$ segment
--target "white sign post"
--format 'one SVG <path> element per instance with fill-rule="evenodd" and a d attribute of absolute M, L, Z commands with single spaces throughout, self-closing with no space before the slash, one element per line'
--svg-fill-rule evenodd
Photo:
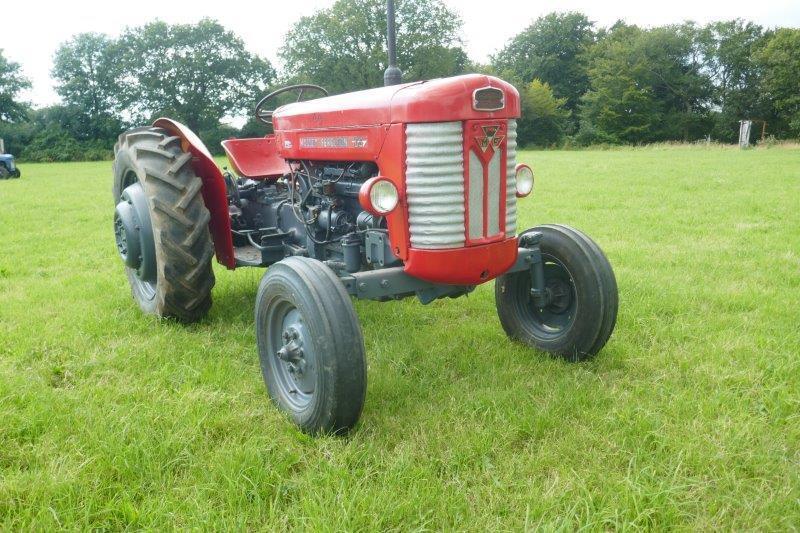
<path fill-rule="evenodd" d="M 741 120 L 740 123 L 739 140 L 739 144 L 740 148 L 748 148 L 750 144 L 750 140 L 752 121 L 748 120 Z"/>

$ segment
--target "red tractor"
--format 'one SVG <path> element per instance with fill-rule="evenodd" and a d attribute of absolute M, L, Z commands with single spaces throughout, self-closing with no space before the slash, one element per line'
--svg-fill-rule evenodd
<path fill-rule="evenodd" d="M 596 243 L 579 231 L 563 225 L 543 225 L 517 234 L 517 199 L 531 194 L 534 176 L 530 167 L 516 162 L 516 120 L 520 115 L 519 94 L 510 84 L 486 75 L 466 75 L 329 96 L 321 87 L 310 85 L 289 86 L 266 96 L 256 105 L 256 118 L 273 126 L 275 133 L 262 138 L 228 140 L 222 143 L 235 173 L 222 173 L 199 138 L 179 122 L 167 119 L 122 133 L 115 148 L 113 193 L 116 204 L 114 223 L 116 242 L 135 299 L 144 312 L 189 322 L 201 319 L 209 311 L 214 280 L 212 255 L 226 268 L 267 267 L 256 296 L 255 323 L 261 368 L 270 396 L 305 432 L 345 432 L 357 422 L 364 402 L 367 378 L 364 342 L 351 298 L 385 301 L 415 296 L 423 303 L 469 294 L 476 286 L 495 279 L 495 297 L 500 323 L 510 338 L 576 362 L 593 356 L 605 345 L 615 325 L 618 301 L 615 277 L 607 259 Z M 271 109 L 276 96 L 296 91 L 298 102 Z M 321 97 L 300 102 L 302 95 L 314 92 Z M 393 65 L 386 73 L 389 81 L 399 73 Z"/>

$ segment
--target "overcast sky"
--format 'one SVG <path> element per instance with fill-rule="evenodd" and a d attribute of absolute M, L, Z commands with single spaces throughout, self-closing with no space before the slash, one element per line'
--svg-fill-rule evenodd
<path fill-rule="evenodd" d="M 136 26 L 156 18 L 172 23 L 194 22 L 204 17 L 214 18 L 243 38 L 249 49 L 277 63 L 277 52 L 286 29 L 300 17 L 332 4 L 334 0 L 292 0 L 272 1 L 216 0 L 136 0 L 132 1 L 94 0 L 51 1 L 35 0 L 12 0 L 1 9 L 0 46 L 7 58 L 22 65 L 25 75 L 33 81 L 33 88 L 23 96 L 38 106 L 56 103 L 58 99 L 49 76 L 53 55 L 59 44 L 79 32 L 102 32 L 116 37 L 125 26 Z M 767 26 L 785 26 L 800 27 L 800 0 L 705 0 L 630 1 L 626 0 L 469 0 L 444 0 L 464 19 L 463 38 L 468 54 L 475 60 L 484 61 L 511 37 L 530 24 L 536 17 L 554 11 L 579 10 L 601 26 L 607 26 L 619 19 L 646 26 L 674 23 L 689 19 L 702 23 L 739 17 Z"/>

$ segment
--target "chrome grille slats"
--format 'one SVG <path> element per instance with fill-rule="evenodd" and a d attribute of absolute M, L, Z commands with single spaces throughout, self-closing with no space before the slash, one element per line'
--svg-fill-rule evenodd
<path fill-rule="evenodd" d="M 410 243 L 412 248 L 443 249 L 464 247 L 467 243 L 465 203 L 470 205 L 470 240 L 484 238 L 484 195 L 491 206 L 497 206 L 503 200 L 503 191 L 499 188 L 501 153 L 496 154 L 494 160 L 489 160 L 489 178 L 488 189 L 484 190 L 482 165 L 476 155 L 470 150 L 468 169 L 464 168 L 463 122 L 415 123 L 406 125 L 405 192 L 408 208 Z M 505 232 L 508 237 L 515 236 L 517 213 L 515 176 L 517 139 L 515 119 L 507 122 L 506 143 L 507 157 L 505 201 Z M 489 209 L 486 222 L 489 235 L 495 235 L 501 223 L 499 210 Z M 466 197 L 466 182 L 470 182 L 470 195 Z"/>
<path fill-rule="evenodd" d="M 468 230 L 470 239 L 480 239 L 483 235 L 483 208 L 484 196 L 483 167 L 478 156 L 471 150 L 469 154 L 468 183 L 469 183 L 468 198 L 469 211 L 468 218 Z"/>
<path fill-rule="evenodd" d="M 459 142 L 460 137 L 450 136 L 443 137 L 446 142 L 440 143 L 438 141 L 436 145 L 423 147 L 415 147 L 411 153 L 407 154 L 409 162 L 413 165 L 417 165 L 423 168 L 433 166 L 445 165 L 453 163 L 457 163 L 460 158 L 454 155 L 449 151 L 454 143 Z"/>
<path fill-rule="evenodd" d="M 443 180 L 441 183 L 415 183 L 412 185 L 407 185 L 406 191 L 410 193 L 430 194 L 431 193 L 441 193 L 450 194 L 458 192 L 459 190 L 463 191 L 463 177 L 461 183 L 454 181 Z"/>
<path fill-rule="evenodd" d="M 502 184 L 501 180 L 502 156 L 501 152 L 497 151 L 489 162 L 488 169 L 488 186 L 486 191 L 488 206 L 488 216 L 486 221 L 487 229 L 487 235 L 497 235 L 500 231 L 500 204 L 503 191 L 501 189 Z"/>
<path fill-rule="evenodd" d="M 461 122 L 406 124 L 406 199 L 408 204 L 410 240 L 412 248 L 456 248 L 465 246 L 464 225 L 463 135 Z"/>
<path fill-rule="evenodd" d="M 506 195 L 506 217 L 505 224 L 507 237 L 512 237 L 516 235 L 517 209 L 516 186 L 515 177 L 517 138 L 517 127 L 516 120 L 508 120 L 507 129 L 507 167 L 506 176 L 507 180 Z"/>

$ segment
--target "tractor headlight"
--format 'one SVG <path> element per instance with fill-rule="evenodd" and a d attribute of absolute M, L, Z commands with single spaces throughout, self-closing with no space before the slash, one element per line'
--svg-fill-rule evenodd
<path fill-rule="evenodd" d="M 515 169 L 516 187 L 516 196 L 521 198 L 529 195 L 532 191 L 534 184 L 534 175 L 532 169 L 528 166 L 524 164 L 518 164 Z"/>
<path fill-rule="evenodd" d="M 379 176 L 367 180 L 361 187 L 359 193 L 359 202 L 364 209 L 377 216 L 383 216 L 395 209 L 399 202 L 399 194 L 395 185 L 390 181 L 384 177 Z"/>

